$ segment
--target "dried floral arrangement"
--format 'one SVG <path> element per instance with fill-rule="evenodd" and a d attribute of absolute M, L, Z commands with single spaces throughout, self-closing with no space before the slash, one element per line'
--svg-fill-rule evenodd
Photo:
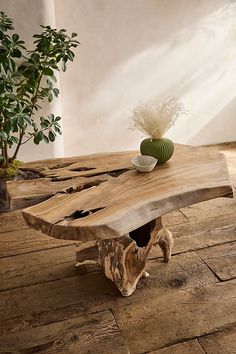
<path fill-rule="evenodd" d="M 187 113 L 187 111 L 184 106 L 177 98 L 173 97 L 168 97 L 161 101 L 157 100 L 149 101 L 145 103 L 139 105 L 133 110 L 131 118 L 132 120 L 132 127 L 138 129 L 153 139 L 159 139 L 163 137 L 166 132 L 176 121 L 179 117 Z"/>

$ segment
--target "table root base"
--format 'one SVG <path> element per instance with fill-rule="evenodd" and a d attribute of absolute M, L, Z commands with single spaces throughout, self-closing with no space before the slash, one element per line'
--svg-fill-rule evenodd
<path fill-rule="evenodd" d="M 102 265 L 105 275 L 115 283 L 123 296 L 130 296 L 135 290 L 138 282 L 140 278 L 150 276 L 145 270 L 146 263 L 149 253 L 153 245 L 158 244 L 162 251 L 165 263 L 169 261 L 171 257 L 171 253 L 173 246 L 173 240 L 172 233 L 163 226 L 161 216 L 157 219 L 152 221 L 122 237 L 110 239 L 100 240 L 95 243 L 93 242 L 88 242 L 77 247 L 76 254 L 77 265 L 81 265 L 87 263 L 98 263 Z"/>

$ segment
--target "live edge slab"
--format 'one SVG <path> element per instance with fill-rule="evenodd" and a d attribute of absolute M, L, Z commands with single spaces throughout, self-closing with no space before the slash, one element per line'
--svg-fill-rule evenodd
<path fill-rule="evenodd" d="M 128 152 L 97 154 L 88 156 L 40 161 L 25 164 L 24 168 L 38 173 L 40 178 L 26 181 L 12 182 L 8 184 L 9 199 L 11 207 L 20 207 L 32 204 L 39 203 L 24 210 L 23 215 L 30 226 L 55 238 L 79 241 L 83 241 L 78 244 L 77 257 L 78 265 L 88 261 L 100 262 L 107 277 L 114 281 L 118 288 L 124 296 L 132 295 L 140 278 L 148 275 L 145 271 L 145 266 L 148 254 L 154 244 L 158 243 L 163 251 L 164 261 L 170 261 L 173 240 L 170 231 L 163 226 L 161 216 L 166 213 L 199 202 L 219 197 L 233 197 L 224 155 L 209 151 L 203 148 L 195 148 L 183 145 L 176 145 L 174 155 L 171 160 L 162 165 L 158 165 L 151 173 L 139 173 L 132 167 L 131 158 L 139 153 L 134 151 Z"/>

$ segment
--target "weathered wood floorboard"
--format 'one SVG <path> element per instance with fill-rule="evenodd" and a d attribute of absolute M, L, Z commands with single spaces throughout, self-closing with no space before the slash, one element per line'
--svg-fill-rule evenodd
<path fill-rule="evenodd" d="M 173 234 L 174 238 L 191 235 L 194 236 L 198 236 L 202 233 L 208 233 L 220 231 L 231 231 L 235 232 L 236 222 L 235 213 L 232 214 L 206 218 L 201 220 L 201 215 L 199 215 L 199 219 L 195 220 L 190 220 L 186 223 L 178 224 L 168 227 Z"/>
<path fill-rule="evenodd" d="M 11 231 L 3 233 L 0 234 L 0 256 L 1 258 L 20 255 L 20 254 L 24 254 L 58 247 L 70 245 L 73 243 L 69 241 L 60 240 L 56 240 L 43 234 L 40 232 L 30 229 L 21 229 L 19 230 Z M 58 249 L 59 254 L 61 249 Z"/>
<path fill-rule="evenodd" d="M 171 293 L 150 298 L 146 301 L 137 301 L 131 304 L 113 309 L 113 313 L 120 328 L 124 336 L 125 341 L 133 354 L 146 352 L 155 349 L 160 349 L 168 345 L 176 343 L 212 332 L 217 328 L 218 330 L 235 323 L 236 303 L 235 291 L 236 281 L 234 280 L 225 283 L 221 283 L 183 290 L 175 293 Z"/>
<path fill-rule="evenodd" d="M 169 227 L 173 225 L 184 224 L 184 223 L 188 223 L 189 220 L 188 219 L 180 210 L 176 210 L 176 211 L 171 212 L 164 215 L 162 219 L 163 219 L 163 222 Z"/>
<path fill-rule="evenodd" d="M 236 241 L 234 242 L 228 243 L 212 247 L 208 249 L 201 250 L 197 252 L 199 256 L 203 259 L 208 266 L 212 269 L 219 279 L 223 281 L 235 278 L 236 276 Z"/>
<path fill-rule="evenodd" d="M 209 335 L 199 338 L 198 340 L 201 345 L 207 354 L 232 354 L 236 353 L 236 326 L 233 327 L 210 335 Z"/>
<path fill-rule="evenodd" d="M 167 228 L 172 232 L 175 242 L 172 254 L 178 254 L 184 252 L 192 251 L 202 249 L 220 244 L 222 244 L 233 241 L 236 241 L 236 221 L 235 214 L 230 214 L 208 219 L 206 219 L 199 221 L 192 221 L 185 224 L 171 226 Z M 161 257 L 161 252 L 158 246 L 152 248 L 149 257 L 150 259 L 158 257 Z"/>
<path fill-rule="evenodd" d="M 162 349 L 152 351 L 147 354 L 205 354 L 205 353 L 201 346 L 196 339 L 194 340 L 192 340 L 173 345 L 170 346 Z"/>
<path fill-rule="evenodd" d="M 15 256 L 7 259 L 0 259 L 0 290 L 4 290 L 22 286 L 37 284 L 42 282 L 70 277 L 87 272 L 83 267 L 75 268 L 75 250 L 73 245 L 69 241 L 56 240 L 41 233 L 30 229 L 9 232 L 1 235 L 0 242 L 0 255 L 3 257 Z M 175 236 L 175 245 L 173 254 L 199 249 L 222 243 L 236 240 L 236 223 L 234 215 L 220 217 L 201 222 L 192 222 L 185 225 L 177 225 L 169 228 Z M 149 258 L 152 259 L 162 256 L 158 246 L 153 248 Z M 234 258 L 232 254 L 227 263 L 231 260 L 231 275 L 234 268 Z M 95 270 L 101 268 L 92 266 L 90 269 Z M 68 245 L 68 247 L 58 247 Z M 226 222 L 228 226 L 224 226 Z M 217 256 L 215 261 L 217 264 Z"/>
<path fill-rule="evenodd" d="M 36 231 L 32 230 L 23 230 L 25 231 L 12 232 L 2 235 L 0 242 L 2 251 L 1 255 L 12 255 L 17 254 L 13 257 L 0 259 L 0 290 L 12 289 L 18 287 L 42 283 L 47 281 L 72 277 L 76 275 L 86 273 L 84 266 L 75 268 L 75 246 L 65 241 L 55 240 Z M 194 228 L 185 229 L 187 235 L 179 236 L 180 226 L 171 227 L 171 230 L 176 236 L 173 254 L 177 254 L 210 246 L 236 240 L 236 223 L 224 228 L 217 217 L 218 224 L 214 225 L 209 221 L 208 225 L 212 230 L 203 231 L 196 234 Z M 217 274 L 222 280 L 230 279 L 235 276 L 236 272 L 235 268 L 236 264 L 235 253 L 235 243 L 228 243 L 215 247 L 211 247 L 198 253 Z M 160 248 L 157 246 L 152 248 L 149 259 L 154 259 L 162 256 Z M 90 267 L 86 266 L 89 270 L 101 270 L 99 266 L 94 266 Z M 222 279 L 220 275 L 227 271 L 228 272 Z M 57 247 L 67 245 L 69 247 Z M 215 270 L 212 264 L 217 267 Z M 188 232 L 194 233 L 189 235 Z M 219 270 L 219 275 L 216 271 Z"/>
<path fill-rule="evenodd" d="M 19 332 L 6 336 L 0 337 L 1 351 L 11 352 L 16 351 L 22 353 L 51 353 L 90 354 L 107 354 L 112 352 L 112 354 L 130 354 L 112 314 L 110 311 L 104 311 L 98 313 L 76 318 L 39 327 Z"/>
<path fill-rule="evenodd" d="M 0 293 L 0 310 L 2 323 L 0 323 L 0 332 L 17 330 L 62 320 L 88 313 L 119 307 L 123 307 L 130 303 L 134 303 L 144 298 L 155 298 L 162 294 L 174 294 L 180 289 L 186 289 L 199 286 L 203 287 L 211 283 L 215 283 L 217 280 L 215 276 L 198 256 L 192 252 L 180 255 L 174 256 L 171 263 L 167 264 L 157 260 L 148 262 L 148 270 L 151 274 L 150 278 L 141 281 L 136 292 L 130 297 L 121 297 L 114 284 L 105 277 L 103 273 L 94 273 L 76 277 L 44 283 L 6 291 Z"/>
<path fill-rule="evenodd" d="M 14 257 L 10 257 L 0 259 L 0 290 L 6 290 L 15 288 L 44 282 L 59 279 L 67 278 L 78 275 L 80 269 L 75 267 L 75 250 L 73 245 L 66 247 L 56 248 L 20 255 Z"/>
<path fill-rule="evenodd" d="M 0 212 L 0 234 L 3 233 L 10 231 L 24 229 L 29 228 L 29 227 L 26 223 L 23 217 L 21 209 L 17 211 L 5 212 Z"/>
<path fill-rule="evenodd" d="M 235 198 L 231 199 L 223 198 L 217 198 L 206 202 L 202 202 L 195 204 L 189 206 L 181 209 L 182 213 L 190 220 L 199 220 L 206 219 L 218 216 L 227 215 L 236 213 L 236 200 Z"/>

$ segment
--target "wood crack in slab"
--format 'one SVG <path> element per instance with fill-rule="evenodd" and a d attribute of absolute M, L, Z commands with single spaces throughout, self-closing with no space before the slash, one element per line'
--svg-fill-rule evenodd
<path fill-rule="evenodd" d="M 80 186 L 71 186 L 66 189 L 65 192 L 58 192 L 61 193 L 71 194 L 75 193 L 80 192 L 87 189 L 99 186 L 102 183 L 108 181 L 108 179 L 103 179 L 105 180 L 99 179 L 98 179 L 94 181 L 89 181 L 86 183 Z"/>
<path fill-rule="evenodd" d="M 101 207 L 97 208 L 89 210 L 77 210 L 70 215 L 65 217 L 64 219 L 67 220 L 73 220 L 86 217 L 91 215 L 101 210 L 105 209 L 105 207 Z"/>
<path fill-rule="evenodd" d="M 96 186 L 103 182 L 120 176 L 133 168 L 131 164 L 131 159 L 135 154 L 135 152 L 127 152 L 123 153 L 105 153 L 78 157 L 47 160 L 37 161 L 30 163 L 26 163 L 21 170 L 21 181 L 12 181 L 7 186 L 7 190 L 9 197 L 10 205 L 10 209 L 17 209 L 26 207 L 37 204 L 53 196 L 58 193 L 65 193 L 70 194 Z M 27 175 L 27 170 L 29 175 Z"/>

